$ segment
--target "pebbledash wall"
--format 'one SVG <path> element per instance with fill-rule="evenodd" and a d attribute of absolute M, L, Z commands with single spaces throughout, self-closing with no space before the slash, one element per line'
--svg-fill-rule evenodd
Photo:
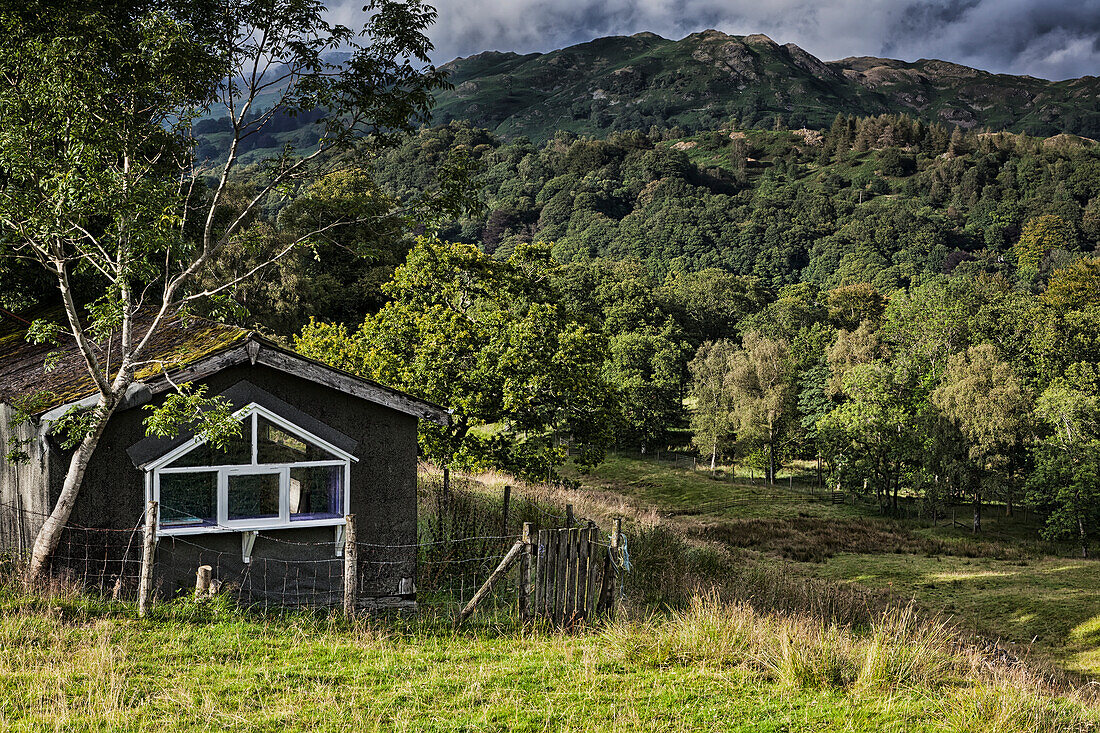
<path fill-rule="evenodd" d="M 358 543 L 360 605 L 369 606 L 407 606 L 415 600 L 417 513 L 417 417 L 265 365 L 244 363 L 225 368 L 195 383 L 208 385 L 207 395 L 216 395 L 244 381 L 355 441 L 346 512 L 354 514 Z M 154 573 L 154 591 L 163 598 L 193 589 L 197 567 L 211 564 L 215 581 L 247 602 L 289 605 L 339 602 L 343 586 L 343 567 L 334 527 L 258 530 L 248 563 L 244 559 L 241 531 L 221 531 L 159 538 Z M 140 555 L 140 540 L 131 533 L 144 515 L 146 496 L 145 472 L 136 467 L 126 450 L 145 438 L 145 409 L 135 407 L 115 413 L 93 456 L 69 524 L 81 527 L 121 530 L 104 534 L 112 547 L 83 549 L 88 555 L 103 554 L 105 564 L 114 564 L 125 552 L 130 560 Z M 0 497 L 0 548 L 27 549 L 39 524 L 36 513 L 54 505 L 68 458 L 49 439 L 32 447 L 31 463 L 3 469 L 19 474 L 19 481 L 8 481 L 10 497 Z M 72 530 L 63 542 L 70 557 L 91 542 L 86 531 L 78 540 Z M 10 508 L 12 498 L 33 510 L 21 516 Z M 50 485 L 48 501 L 29 486 Z M 160 394 L 150 404 L 160 404 L 166 395 Z"/>

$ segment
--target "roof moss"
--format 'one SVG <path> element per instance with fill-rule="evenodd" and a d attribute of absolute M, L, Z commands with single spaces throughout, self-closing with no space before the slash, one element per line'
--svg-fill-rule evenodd
<path fill-rule="evenodd" d="M 34 394 L 47 396 L 36 404 L 39 413 L 95 393 L 95 384 L 77 347 L 72 343 L 55 346 L 47 344 L 34 344 L 26 342 L 26 324 L 15 325 L 10 317 L 0 330 L 0 402 L 10 404 Z M 183 367 L 247 340 L 251 332 L 241 328 L 192 316 L 176 316 L 164 322 L 151 338 L 141 358 L 135 379 L 141 380 Z M 120 357 L 119 338 L 117 334 L 109 341 L 97 344 L 101 364 L 116 364 Z M 152 318 L 137 318 L 134 325 L 135 340 L 145 337 Z M 51 314 L 35 314 L 39 319 Z M 49 356 L 56 351 L 57 359 Z"/>

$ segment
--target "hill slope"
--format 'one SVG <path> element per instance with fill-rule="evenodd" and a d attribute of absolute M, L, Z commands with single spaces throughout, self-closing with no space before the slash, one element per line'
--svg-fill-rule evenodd
<path fill-rule="evenodd" d="M 793 44 L 779 45 L 765 35 L 731 36 L 709 29 L 674 42 L 651 33 L 602 38 L 545 54 L 483 53 L 446 64 L 456 88 L 439 96 L 435 121 L 466 120 L 506 136 L 526 135 L 536 141 L 548 139 L 559 129 L 598 136 L 614 130 L 683 127 L 690 130 L 716 128 L 736 117 L 742 127 L 771 126 L 778 117 L 787 127 L 825 127 L 840 113 L 863 115 L 901 113 L 967 128 L 983 126 L 1045 136 L 1065 131 L 1092 137 L 1100 133 L 1100 79 L 1091 76 L 1057 83 L 1025 76 L 998 75 L 938 60 L 908 62 L 864 56 L 826 63 Z"/>

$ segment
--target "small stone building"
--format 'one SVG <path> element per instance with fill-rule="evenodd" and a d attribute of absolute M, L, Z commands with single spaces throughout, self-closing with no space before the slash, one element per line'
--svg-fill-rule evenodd
<path fill-rule="evenodd" d="M 156 361 L 139 374 L 98 445 L 54 563 L 88 582 L 118 586 L 132 582 L 140 552 L 139 529 L 147 500 L 160 504 L 154 582 L 160 596 L 170 596 L 193 586 L 197 566 L 212 565 L 215 580 L 247 602 L 286 605 L 337 603 L 342 596 L 344 515 L 355 514 L 361 606 L 409 606 L 415 603 L 417 516 L 417 420 L 446 424 L 450 415 L 444 408 L 298 355 L 253 332 L 200 319 L 176 317 L 157 334 L 145 359 Z M 52 370 L 43 369 L 50 347 L 28 344 L 23 336 L 27 324 L 5 314 L 0 325 L 0 552 L 27 553 L 57 497 L 72 453 L 63 449 L 50 427 L 74 405 L 95 403 L 94 388 L 75 349 L 64 349 Z M 145 436 L 143 406 L 158 404 L 183 382 L 206 386 L 206 395 L 228 399 L 242 425 L 241 438 L 219 451 L 190 434 L 169 440 Z M 12 451 L 25 454 L 16 462 L 7 458 Z"/>

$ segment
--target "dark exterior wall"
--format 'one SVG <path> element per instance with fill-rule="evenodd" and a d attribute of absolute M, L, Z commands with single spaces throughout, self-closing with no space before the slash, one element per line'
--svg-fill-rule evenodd
<path fill-rule="evenodd" d="M 0 552 L 13 551 L 20 554 L 29 553 L 36 536 L 52 505 L 48 503 L 49 492 L 47 486 L 53 484 L 58 492 L 66 468 L 63 458 L 50 442 L 40 439 L 37 426 L 27 423 L 11 425 L 13 411 L 8 405 L 0 404 Z M 9 462 L 5 457 L 20 441 L 26 441 L 22 449 L 29 455 L 27 460 L 15 463 Z"/>
<path fill-rule="evenodd" d="M 226 369 L 202 381 L 212 396 L 240 381 L 248 381 L 359 442 L 355 454 L 359 460 L 351 465 L 350 506 L 345 510 L 356 515 L 357 541 L 387 547 L 360 549 L 360 594 L 365 599 L 397 596 L 403 578 L 415 578 L 416 542 L 417 418 L 261 365 L 241 365 Z M 241 561 L 241 532 L 189 535 L 174 541 L 166 536 L 158 546 L 157 585 L 165 595 L 193 586 L 196 568 L 202 563 L 214 566 L 216 578 L 242 589 L 254 588 L 253 601 L 272 600 L 292 572 L 303 591 L 313 594 L 342 588 L 342 570 L 329 568 L 342 564 L 333 551 L 334 528 L 333 527 L 262 531 L 255 544 L 250 566 Z M 141 521 L 145 500 L 144 473 L 134 467 L 125 450 L 146 436 L 142 422 L 148 412 L 135 408 L 115 414 L 94 455 L 71 521 L 82 526 L 131 530 Z M 321 548 L 285 543 L 326 543 Z M 275 572 L 281 565 L 286 571 L 280 579 Z"/>

